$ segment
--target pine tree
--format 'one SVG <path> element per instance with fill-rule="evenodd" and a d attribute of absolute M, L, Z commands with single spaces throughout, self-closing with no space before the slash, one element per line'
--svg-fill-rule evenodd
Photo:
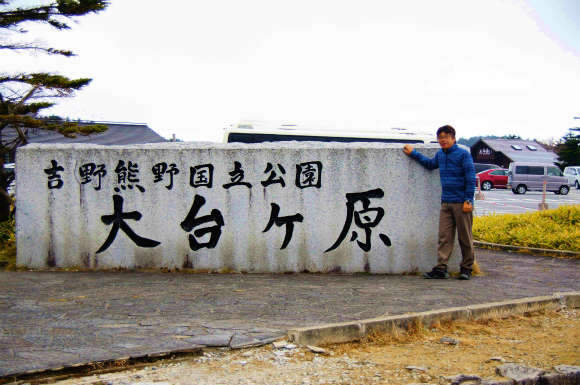
<path fill-rule="evenodd" d="M 6 190 L 14 176 L 4 170 L 2 158 L 17 145 L 27 143 L 27 130 L 34 129 L 53 131 L 72 138 L 78 135 L 91 135 L 106 131 L 108 127 L 103 125 L 80 126 L 76 123 L 66 121 L 57 117 L 43 118 L 38 113 L 55 105 L 58 98 L 70 97 L 90 83 L 91 79 L 86 78 L 72 79 L 56 73 L 47 72 L 37 73 L 0 73 L 0 221 L 8 220 L 11 200 Z M 109 2 L 104 0 L 57 0 L 49 4 L 23 7 L 10 6 L 11 0 L 0 0 L 0 49 L 25 52 L 31 52 L 68 57 L 74 56 L 74 52 L 45 46 L 36 42 L 16 42 L 11 38 L 26 35 L 25 23 L 46 24 L 58 30 L 67 30 L 71 28 L 67 23 L 79 17 L 102 11 L 107 7 Z M 13 130 L 17 135 L 7 135 L 7 130 Z"/>
<path fill-rule="evenodd" d="M 580 165 L 580 126 L 575 128 L 570 128 L 567 134 L 562 138 L 561 142 L 557 145 L 556 150 L 558 156 L 558 160 L 557 165 L 562 169 L 568 166 L 575 166 Z"/>

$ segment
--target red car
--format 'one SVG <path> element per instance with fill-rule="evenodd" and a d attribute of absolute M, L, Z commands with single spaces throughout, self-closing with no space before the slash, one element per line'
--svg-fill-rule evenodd
<path fill-rule="evenodd" d="M 493 188 L 507 188 L 508 174 L 509 169 L 490 169 L 476 174 L 476 187 L 480 182 L 481 190 L 489 190 Z"/>

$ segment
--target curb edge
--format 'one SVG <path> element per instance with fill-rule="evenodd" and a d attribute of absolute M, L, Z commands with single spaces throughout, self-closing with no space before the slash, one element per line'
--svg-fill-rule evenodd
<path fill-rule="evenodd" d="M 400 315 L 388 316 L 356 321 L 289 329 L 287 335 L 289 341 L 299 345 L 320 345 L 360 340 L 370 334 L 377 332 L 391 332 L 397 328 L 407 329 L 419 325 L 428 325 L 442 321 L 455 321 L 475 319 L 482 319 L 496 317 L 505 317 L 513 315 L 544 310 L 556 310 L 562 307 L 569 307 L 576 308 L 580 307 L 580 292 L 569 292 L 565 293 L 555 293 L 551 296 L 532 297 L 506 301 L 452 308 Z"/>

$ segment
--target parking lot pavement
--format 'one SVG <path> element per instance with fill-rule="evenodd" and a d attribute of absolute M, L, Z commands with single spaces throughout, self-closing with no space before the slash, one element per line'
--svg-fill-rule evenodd
<path fill-rule="evenodd" d="M 480 216 L 492 214 L 507 214 L 505 213 L 515 214 L 538 211 L 540 202 L 542 201 L 542 192 L 527 192 L 521 195 L 515 194 L 510 189 L 493 189 L 488 191 L 482 191 L 484 198 L 483 200 L 475 200 L 475 215 Z M 569 194 L 565 195 L 557 195 L 551 192 L 546 192 L 546 202 L 551 210 L 565 204 L 570 205 L 580 205 L 580 190 L 571 189 Z"/>
<path fill-rule="evenodd" d="M 562 292 L 580 291 L 580 259 L 559 259 L 479 249 L 475 256 L 485 274 L 463 282 L 456 278 L 445 280 L 426 280 L 417 275 L 321 274 L 207 274 L 165 273 L 158 271 L 0 271 L 0 377 L 30 371 L 180 350 L 205 345 L 239 347 L 263 344 L 284 336 L 290 328 L 360 320 L 370 318 L 546 295 Z"/>

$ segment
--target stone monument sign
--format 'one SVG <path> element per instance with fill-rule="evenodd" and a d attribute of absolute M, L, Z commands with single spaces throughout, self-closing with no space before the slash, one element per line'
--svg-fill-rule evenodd
<path fill-rule="evenodd" d="M 427 171 L 403 153 L 401 144 L 359 143 L 321 143 L 294 142 L 250 145 L 240 144 L 175 143 L 125 146 L 71 145 L 29 145 L 18 149 L 16 166 L 17 186 L 17 265 L 33 268 L 172 268 L 201 270 L 280 273 L 289 272 L 406 273 L 429 270 L 436 261 L 437 229 L 441 190 L 438 171 Z M 439 147 L 431 145 L 416 145 L 425 154 L 433 156 Z M 453 258 L 460 260 L 456 246 Z"/>

